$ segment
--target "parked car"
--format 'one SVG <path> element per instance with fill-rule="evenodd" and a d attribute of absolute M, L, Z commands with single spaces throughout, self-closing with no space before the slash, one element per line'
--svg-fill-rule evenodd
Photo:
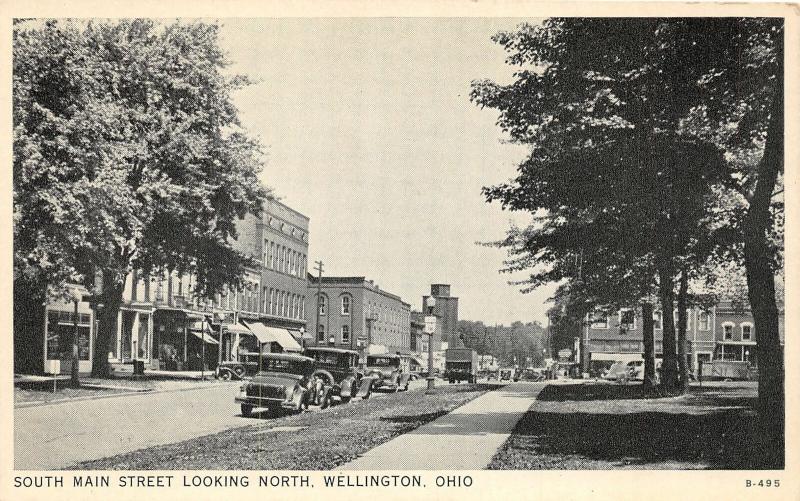
<path fill-rule="evenodd" d="M 343 349 L 323 347 L 310 347 L 305 349 L 304 354 L 315 360 L 316 366 L 313 375 L 315 382 L 315 387 L 313 403 L 325 408 L 332 403 L 332 399 L 337 398 L 342 403 L 347 403 L 353 398 L 370 398 L 374 378 L 366 377 L 358 370 L 359 360 L 359 355 L 357 351 Z"/>
<path fill-rule="evenodd" d="M 401 359 L 400 355 L 387 353 L 376 355 L 368 355 L 366 367 L 366 375 L 374 379 L 373 385 L 373 389 L 379 389 L 393 391 L 403 391 L 408 389 L 409 374 L 404 372 L 401 367 Z"/>
<path fill-rule="evenodd" d="M 260 407 L 272 411 L 283 410 L 298 411 L 308 407 L 311 400 L 313 387 L 313 375 L 316 368 L 314 359 L 296 354 L 274 353 L 264 353 L 261 358 L 260 369 L 251 380 L 242 385 L 239 393 L 234 400 L 240 404 L 242 416 L 249 417 L 254 408 Z"/>
<path fill-rule="evenodd" d="M 514 380 L 515 376 L 515 370 L 512 368 L 501 368 L 499 371 L 499 380 L 502 381 L 510 381 Z"/>
<path fill-rule="evenodd" d="M 223 380 L 238 380 L 246 377 L 255 375 L 258 371 L 258 353 L 244 353 L 239 356 L 241 360 L 222 361 L 216 369 L 216 377 Z"/>

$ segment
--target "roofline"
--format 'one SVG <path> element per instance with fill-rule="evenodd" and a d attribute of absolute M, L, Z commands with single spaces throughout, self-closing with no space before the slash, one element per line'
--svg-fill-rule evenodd
<path fill-rule="evenodd" d="M 387 291 L 379 287 L 375 288 L 373 282 L 371 287 L 368 285 L 372 282 L 363 276 L 344 276 L 340 277 L 332 276 L 322 276 L 322 286 L 329 285 L 334 285 L 339 283 L 351 285 L 375 292 L 399 302 L 410 309 L 411 305 L 403 300 L 402 297 Z M 318 281 L 318 277 L 308 273 L 309 288 L 313 288 Z"/>
<path fill-rule="evenodd" d="M 311 221 L 309 217 L 293 208 L 280 201 L 275 195 L 268 195 L 266 198 L 267 201 L 273 202 L 285 208 L 291 212 L 301 217 L 307 221 Z"/>

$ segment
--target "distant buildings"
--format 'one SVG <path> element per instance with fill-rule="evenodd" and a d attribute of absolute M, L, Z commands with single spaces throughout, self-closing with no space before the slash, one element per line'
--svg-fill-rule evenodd
<path fill-rule="evenodd" d="M 748 305 L 738 305 L 725 300 L 709 308 L 692 307 L 687 312 L 687 350 L 691 370 L 695 371 L 701 361 L 728 360 L 756 362 L 756 335 L 752 314 Z M 588 318 L 584 327 L 582 348 L 587 351 L 589 366 L 609 361 L 625 361 L 642 359 L 643 353 L 642 317 L 637 311 L 624 309 L 611 315 L 597 313 Z M 663 352 L 663 311 L 657 310 L 653 314 L 654 322 L 655 354 L 657 359 L 661 359 Z M 783 344 L 783 314 L 781 311 L 780 336 Z M 677 324 L 677 310 L 672 313 Z"/>
<path fill-rule="evenodd" d="M 381 289 L 378 285 L 364 277 L 347 277 L 323 276 L 320 285 L 318 278 L 309 275 L 308 293 L 310 307 L 306 311 L 306 321 L 310 331 L 316 330 L 312 344 L 316 346 L 326 346 L 359 350 L 362 354 L 362 363 L 366 354 L 379 353 L 411 353 L 412 348 L 410 304 L 406 303 L 398 296 Z M 316 308 L 318 286 L 321 291 L 318 310 L 319 324 L 317 329 L 317 312 Z"/>
<path fill-rule="evenodd" d="M 436 332 L 433 337 L 434 349 L 436 351 L 443 350 L 442 343 L 445 342 L 451 347 L 458 347 L 463 346 L 463 342 L 458 338 L 457 330 L 458 318 L 458 298 L 451 296 L 450 284 L 431 284 L 431 294 L 422 296 L 422 304 L 424 309 L 427 302 L 428 297 L 433 297 L 435 301 L 434 313 L 437 318 Z"/>

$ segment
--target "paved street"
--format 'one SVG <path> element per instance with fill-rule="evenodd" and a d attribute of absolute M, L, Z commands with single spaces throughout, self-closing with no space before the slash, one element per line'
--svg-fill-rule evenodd
<path fill-rule="evenodd" d="M 64 468 L 83 460 L 96 459 L 155 445 L 171 443 L 253 423 L 252 419 L 242 418 L 233 399 L 241 382 L 231 382 L 198 389 L 134 395 L 62 403 L 58 404 L 14 409 L 14 448 L 15 468 L 36 470 Z"/>
<path fill-rule="evenodd" d="M 20 469 L 57 469 L 71 466 L 80 461 L 97 459 L 156 445 L 168 444 L 256 423 L 254 419 L 241 417 L 238 405 L 234 403 L 234 397 L 242 381 L 216 384 L 211 387 L 154 393 L 147 393 L 18 408 L 15 409 L 15 468 Z M 422 389 L 427 383 L 421 379 L 409 383 L 409 390 Z M 372 398 L 390 398 L 394 393 L 374 393 Z"/>
<path fill-rule="evenodd" d="M 516 424 L 531 406 L 546 383 L 513 383 L 495 391 L 490 392 L 435 420 L 369 451 L 361 457 L 338 468 L 344 470 L 436 470 L 444 468 L 451 470 L 480 470 L 486 468 L 498 449 L 510 435 Z"/>

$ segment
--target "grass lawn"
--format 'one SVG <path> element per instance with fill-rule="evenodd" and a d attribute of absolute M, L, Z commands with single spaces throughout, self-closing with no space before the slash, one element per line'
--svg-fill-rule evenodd
<path fill-rule="evenodd" d="M 124 469 L 147 470 L 151 469 L 222 470 L 236 469 L 249 470 L 328 470 L 345 463 L 394 437 L 412 430 L 458 407 L 495 387 L 467 384 L 438 387 L 435 395 L 425 395 L 423 389 L 359 400 L 327 409 L 280 417 L 262 415 L 254 419 L 252 425 L 169 445 L 153 447 L 94 461 L 83 462 L 69 469 Z"/>
<path fill-rule="evenodd" d="M 643 394 L 640 385 L 591 384 L 551 385 L 544 389 L 489 465 L 490 469 L 761 469 L 783 468 L 782 451 L 778 455 L 759 434 L 754 406 L 757 398 L 757 384 L 753 382 L 729 383 L 718 382 L 692 386 L 690 394 L 676 397 L 652 398 Z"/>

